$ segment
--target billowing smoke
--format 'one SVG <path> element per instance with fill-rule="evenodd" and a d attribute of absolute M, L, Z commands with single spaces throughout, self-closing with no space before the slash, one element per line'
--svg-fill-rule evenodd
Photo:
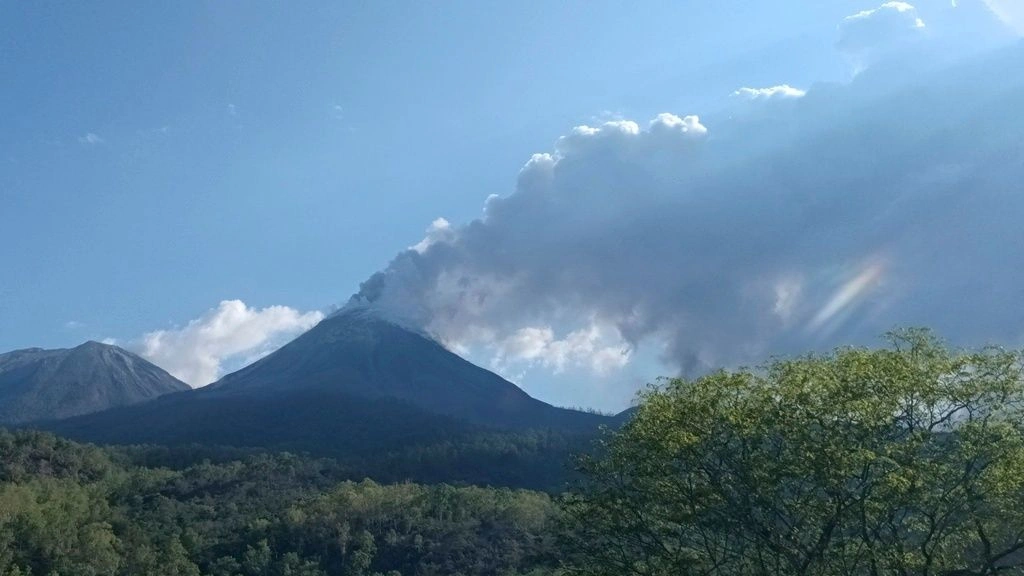
<path fill-rule="evenodd" d="M 768 354 L 797 352 L 871 340 L 896 325 L 928 325 L 957 341 L 1017 343 L 1024 329 L 1024 114 L 1024 50 L 1017 48 L 971 64 L 881 87 L 865 76 L 843 86 L 739 90 L 734 109 L 717 117 L 663 114 L 644 124 L 624 120 L 574 128 L 555 143 L 553 151 L 534 155 L 523 167 L 511 194 L 487 198 L 481 218 L 459 227 L 437 219 L 422 242 L 398 255 L 386 269 L 367 280 L 349 306 L 370 306 L 429 330 L 457 351 L 488 350 L 497 366 L 517 358 L 558 370 L 576 366 L 607 372 L 623 367 L 640 350 L 656 350 L 671 369 L 689 373 L 762 359 Z M 918 16 L 898 3 L 888 4 L 894 26 L 916 28 Z M 754 97 L 773 91 L 788 98 Z"/>

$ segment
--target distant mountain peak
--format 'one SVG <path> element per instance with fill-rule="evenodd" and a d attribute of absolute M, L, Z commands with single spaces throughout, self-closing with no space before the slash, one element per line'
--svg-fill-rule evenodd
<path fill-rule="evenodd" d="M 79 349 L 113 349 L 122 350 L 115 345 L 103 343 L 93 340 L 88 340 L 75 348 Z"/>
<path fill-rule="evenodd" d="M 188 390 L 188 385 L 176 379 L 165 371 L 134 354 L 118 347 L 93 341 L 89 341 L 73 348 L 48 350 L 37 347 L 0 354 L 0 424 L 16 424 L 39 420 L 65 418 L 145 401 L 173 392 Z"/>

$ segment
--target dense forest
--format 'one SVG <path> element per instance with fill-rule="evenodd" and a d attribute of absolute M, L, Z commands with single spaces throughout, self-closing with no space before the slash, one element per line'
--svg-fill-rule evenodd
<path fill-rule="evenodd" d="M 402 483 L 384 485 L 369 481 L 345 481 L 346 471 L 333 462 L 281 454 L 254 453 L 217 463 L 208 458 L 179 468 L 143 466 L 145 460 L 185 463 L 186 450 L 108 449 L 70 442 L 44 432 L 0 433 L 0 574 L 73 576 L 126 574 L 226 576 L 348 574 L 354 575 L 543 574 L 556 563 L 551 532 L 557 508 L 547 493 L 512 489 Z"/>

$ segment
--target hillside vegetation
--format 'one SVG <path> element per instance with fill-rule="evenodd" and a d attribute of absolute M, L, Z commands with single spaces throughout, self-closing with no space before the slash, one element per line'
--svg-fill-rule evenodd
<path fill-rule="evenodd" d="M 0 433 L 0 576 L 200 575 L 219 576 L 293 575 L 390 576 L 471 575 L 708 576 L 987 576 L 1024 574 L 1024 364 L 1021 353 L 992 348 L 973 351 L 950 350 L 924 331 L 893 333 L 888 347 L 876 350 L 856 348 L 772 362 L 757 370 L 722 371 L 693 381 L 670 380 L 645 392 L 633 417 L 619 430 L 607 430 L 596 449 L 575 459 L 579 474 L 564 490 L 542 491 L 433 483 L 453 456 L 469 468 L 487 468 L 493 456 L 521 444 L 481 435 L 478 451 L 461 444 L 408 453 L 395 452 L 376 462 L 376 473 L 348 462 L 245 449 L 205 446 L 97 448 L 39 432 Z M 394 482 L 399 470 L 411 471 L 427 483 Z M 529 475 L 504 478 L 512 487 Z"/>
<path fill-rule="evenodd" d="M 550 530 L 556 509 L 549 494 L 539 492 L 466 486 L 401 484 L 383 485 L 370 481 L 343 481 L 344 472 L 330 462 L 285 455 L 256 454 L 220 463 L 201 461 L 180 469 L 144 467 L 133 462 L 150 456 L 143 450 L 111 450 L 76 444 L 42 432 L 0 433 L 0 575 L 197 575 L 224 576 L 349 574 L 354 575 L 517 574 L 536 569 L 540 573 L 555 564 Z"/>

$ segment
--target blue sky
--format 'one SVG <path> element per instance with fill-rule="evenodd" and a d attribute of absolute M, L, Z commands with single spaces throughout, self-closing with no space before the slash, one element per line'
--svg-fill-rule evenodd
<path fill-rule="evenodd" d="M 876 6 L 869 2 L 758 2 L 726 0 L 715 2 L 402 3 L 394 2 L 338 3 L 140 2 L 62 3 L 0 1 L 0 262 L 0 349 L 72 346 L 84 340 L 110 338 L 144 349 L 143 334 L 181 329 L 193 321 L 212 318 L 223 301 L 242 300 L 246 319 L 273 305 L 292 309 L 277 339 L 313 321 L 303 314 L 341 304 L 398 253 L 423 239 L 425 229 L 439 216 L 458 227 L 480 217 L 487 196 L 514 194 L 518 174 L 532 154 L 549 151 L 574 126 L 630 117 L 643 123 L 661 113 L 727 117 L 736 89 L 788 84 L 803 90 L 822 83 L 851 82 L 856 69 L 836 47 L 838 25 L 851 15 Z M 276 341 L 272 330 L 267 339 L 227 347 L 236 364 L 259 355 Z M 544 383 L 530 390 L 564 403 L 588 403 L 584 389 L 553 395 Z M 949 18 L 947 1 L 921 2 L 921 17 Z M 659 356 L 657 345 L 636 352 L 635 358 Z M 497 358 L 493 350 L 476 353 L 480 362 Z M 629 378 L 648 378 L 646 369 Z"/>

